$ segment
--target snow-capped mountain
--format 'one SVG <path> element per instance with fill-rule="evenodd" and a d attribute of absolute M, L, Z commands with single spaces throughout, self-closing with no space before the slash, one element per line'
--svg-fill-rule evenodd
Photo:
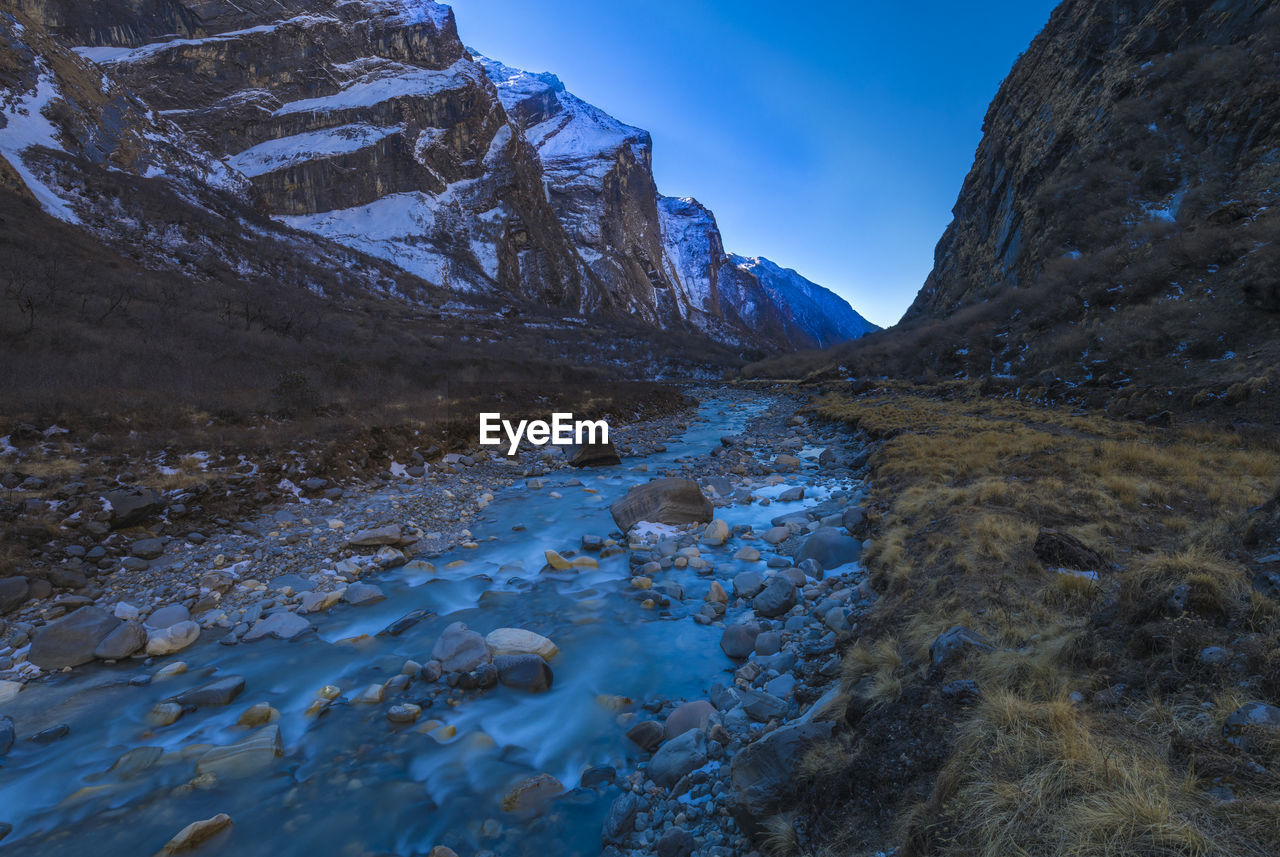
<path fill-rule="evenodd" d="M 726 255 L 713 215 L 694 200 L 663 198 L 653 182 L 651 137 L 570 94 L 554 75 L 525 73 L 464 49 L 450 7 L 424 0 L 169 0 L 164 3 L 104 0 L 87 10 L 71 0 L 24 0 L 12 21 L 15 28 L 29 27 L 67 68 L 136 105 L 138 113 L 179 143 L 168 149 L 192 157 L 138 163 L 144 176 L 181 176 L 253 202 L 281 225 L 377 258 L 411 275 L 457 292 L 506 295 L 569 311 L 633 317 L 662 328 L 699 331 L 728 344 L 770 349 L 821 345 L 862 335 L 868 327 L 840 298 L 776 267 L 740 265 Z M 0 133 L 0 152 L 49 212 L 64 219 L 80 218 L 84 198 L 60 192 L 30 167 L 65 143 L 54 126 L 32 121 Z M 48 118 L 60 103 L 84 104 L 37 76 L 13 90 L 8 112 Z"/>

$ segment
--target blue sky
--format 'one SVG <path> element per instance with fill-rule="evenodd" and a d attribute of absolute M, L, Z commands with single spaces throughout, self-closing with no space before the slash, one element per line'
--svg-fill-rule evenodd
<path fill-rule="evenodd" d="M 978 4 L 922 0 L 909 4 L 882 2 L 760 2 L 756 0 L 541 0 L 457 0 L 452 4 L 463 42 L 513 67 L 557 73 L 569 90 L 624 121 L 651 131 L 654 142 L 654 170 L 660 192 L 697 198 L 715 212 L 729 252 L 765 256 L 839 293 L 871 321 L 889 326 L 904 313 L 932 266 L 933 253 L 977 148 L 986 107 L 1016 59 L 1048 20 L 1053 0 L 991 0 Z"/>

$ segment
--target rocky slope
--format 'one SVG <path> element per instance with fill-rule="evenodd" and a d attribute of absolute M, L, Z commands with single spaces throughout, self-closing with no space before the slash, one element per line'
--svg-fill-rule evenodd
<path fill-rule="evenodd" d="M 1280 224 L 1274 197 L 1278 176 L 1280 8 L 1265 0 L 1175 2 L 1171 0 L 1065 1 L 1011 72 L 988 109 L 981 143 L 937 251 L 934 269 L 897 330 L 828 360 L 829 365 L 860 373 L 892 372 L 937 378 L 1006 376 L 1017 386 L 1109 404 L 1120 414 L 1153 415 L 1176 406 L 1228 409 L 1232 414 L 1265 410 L 1280 341 L 1277 292 Z"/>
<path fill-rule="evenodd" d="M 196 152 L 279 222 L 381 259 L 425 280 L 460 292 L 512 297 L 578 313 L 625 315 L 656 326 L 700 332 L 740 347 L 771 350 L 857 337 L 868 328 L 839 298 L 829 302 L 826 327 L 810 324 L 811 314 L 786 302 L 797 290 L 773 287 L 749 273 L 735 273 L 734 303 L 721 299 L 718 280 L 728 261 L 709 212 L 659 197 L 652 178 L 650 137 L 570 95 L 553 76 L 522 73 L 464 50 L 450 8 L 424 0 L 311 0 L 307 2 L 105 2 L 86 14 L 65 0 L 9 0 L 8 4 L 48 45 L 69 45 L 103 70 L 103 83 L 159 112 L 156 120 L 184 136 L 183 149 Z M 46 199 L 65 215 L 68 206 Z"/>

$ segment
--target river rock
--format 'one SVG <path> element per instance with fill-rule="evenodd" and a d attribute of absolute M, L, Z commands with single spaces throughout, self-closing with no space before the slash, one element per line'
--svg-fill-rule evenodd
<path fill-rule="evenodd" d="M 610 843 L 621 843 L 624 837 L 632 832 L 635 818 L 640 805 L 639 800 L 635 794 L 630 792 L 625 792 L 613 801 L 606 816 L 602 831 L 604 840 Z"/>
<path fill-rule="evenodd" d="M 398 523 L 360 531 L 353 534 L 348 540 L 348 545 L 354 547 L 376 547 L 399 544 L 403 537 L 402 527 Z"/>
<path fill-rule="evenodd" d="M 553 674 L 551 668 L 541 656 L 534 654 L 516 654 L 512 655 L 498 655 L 493 662 L 497 668 L 499 681 L 505 686 L 532 692 L 542 692 L 550 689 L 553 682 Z"/>
<path fill-rule="evenodd" d="M 185 691 L 173 697 L 172 701 L 184 706 L 193 705 L 199 707 L 226 706 L 241 694 L 245 686 L 244 676 L 230 675 L 216 679 L 198 687 Z"/>
<path fill-rule="evenodd" d="M 148 628 L 159 629 L 171 627 L 179 622 L 186 621 L 191 618 L 188 608 L 181 604 L 171 604 L 156 610 L 147 617 L 145 624 Z"/>
<path fill-rule="evenodd" d="M 706 763 L 706 744 L 703 732 L 697 729 L 692 729 L 664 744 L 651 758 L 647 771 L 648 777 L 660 785 L 669 788 L 686 775 Z"/>
<path fill-rule="evenodd" d="M 544 558 L 548 566 L 557 571 L 567 571 L 573 569 L 573 563 L 554 550 L 546 550 L 544 553 Z"/>
<path fill-rule="evenodd" d="M 156 857 L 167 857 L 193 850 L 233 825 L 231 817 L 225 813 L 220 813 L 210 818 L 194 822 L 185 827 L 165 844 Z"/>
<path fill-rule="evenodd" d="M 711 521 L 711 523 L 706 527 L 701 536 L 700 541 L 704 544 L 711 546 L 719 546 L 724 544 L 730 538 L 730 529 L 728 525 L 724 520 L 718 518 Z"/>
<path fill-rule="evenodd" d="M 820 527 L 806 537 L 795 559 L 797 565 L 806 560 L 813 559 L 826 571 L 858 560 L 861 554 L 862 547 L 860 542 L 841 529 L 834 527 Z"/>
<path fill-rule="evenodd" d="M 150 711 L 147 717 L 148 723 L 156 727 L 162 727 L 170 725 L 178 720 L 184 713 L 184 707 L 174 702 L 162 702 L 156 704 Z"/>
<path fill-rule="evenodd" d="M 141 623 L 134 621 L 125 621 L 106 636 L 94 650 L 94 657 L 106 660 L 118 660 L 130 657 L 143 649 L 147 641 L 147 631 Z"/>
<path fill-rule="evenodd" d="M 655 852 L 658 857 L 690 857 L 695 851 L 697 847 L 697 840 L 690 833 L 679 827 L 673 827 L 663 833 L 656 846 Z"/>
<path fill-rule="evenodd" d="M 794 486 L 779 493 L 776 499 L 780 502 L 793 502 L 803 500 L 805 493 L 805 488 L 802 486 Z"/>
<path fill-rule="evenodd" d="M 237 720 L 237 725 L 244 727 L 253 728 L 276 722 L 280 716 L 279 711 L 266 702 L 258 702 L 242 712 Z"/>
<path fill-rule="evenodd" d="M 663 738 L 668 741 L 673 739 L 692 729 L 704 729 L 710 716 L 716 710 L 709 700 L 695 700 L 685 703 L 674 709 L 668 717 L 664 725 Z"/>
<path fill-rule="evenodd" d="M 762 540 L 768 544 L 776 546 L 790 537 L 791 531 L 789 527 L 781 526 L 776 526 L 768 528 L 761 536 Z"/>
<path fill-rule="evenodd" d="M 505 795 L 502 801 L 503 811 L 522 816 L 534 816 L 543 812 L 554 798 L 564 793 L 565 789 L 561 782 L 550 774 L 542 773 L 521 782 Z"/>
<path fill-rule="evenodd" d="M 23 685 L 21 682 L 6 680 L 0 680 L 0 704 L 6 703 L 15 698 L 22 689 Z"/>
<path fill-rule="evenodd" d="M 15 740 L 16 734 L 14 723 L 9 716 L 0 717 L 0 757 L 4 756 L 11 748 Z"/>
<path fill-rule="evenodd" d="M 412 703 L 404 703 L 393 705 L 387 712 L 387 719 L 393 723 L 404 724 L 410 724 L 417 721 L 421 714 L 421 707 Z"/>
<path fill-rule="evenodd" d="M 379 586 L 367 583 L 354 583 L 347 586 L 341 599 L 353 605 L 371 604 L 385 599 L 385 594 Z"/>
<path fill-rule="evenodd" d="M 706 523 L 711 521 L 713 516 L 713 506 L 703 494 L 696 482 L 683 478 L 669 477 L 654 480 L 631 488 L 626 495 L 609 506 L 612 517 L 622 532 L 626 532 L 639 521 L 647 521 L 672 525 L 687 523 Z"/>
<path fill-rule="evenodd" d="M 504 655 L 527 654 L 537 655 L 547 661 L 553 659 L 559 651 L 557 646 L 549 639 L 532 631 L 516 628 L 499 628 L 485 636 L 485 643 L 494 656 Z"/>
<path fill-rule="evenodd" d="M 754 649 L 756 655 L 763 656 L 770 656 L 778 653 L 781 649 L 781 636 L 779 632 L 775 631 L 766 631 L 759 634 L 756 639 Z"/>
<path fill-rule="evenodd" d="M 233 779 L 248 776 L 264 770 L 284 753 L 279 725 L 270 724 L 238 742 L 227 746 L 210 749 L 201 756 L 196 767 L 197 773 L 212 773 L 220 779 Z"/>
<path fill-rule="evenodd" d="M 850 506 L 842 512 L 841 524 L 850 534 L 856 536 L 864 523 L 865 517 L 865 512 L 862 507 L 854 506 Z"/>
<path fill-rule="evenodd" d="M 30 591 L 28 579 L 23 576 L 11 576 L 0 579 L 0 614 L 7 613 L 22 605 L 28 598 Z"/>
<path fill-rule="evenodd" d="M 298 635 L 311 630 L 311 624 L 305 617 L 283 610 L 278 613 L 273 613 L 258 620 L 241 638 L 245 643 L 251 643 L 255 640 L 260 640 L 264 637 L 274 637 L 278 640 L 291 640 Z"/>
<path fill-rule="evenodd" d="M 613 443 L 610 441 L 605 443 L 572 445 L 567 448 L 565 452 L 568 463 L 574 467 L 597 467 L 617 465 L 621 463 L 621 458 Z"/>
<path fill-rule="evenodd" d="M 721 648 L 728 657 L 736 659 L 745 659 L 754 651 L 755 641 L 760 632 L 760 626 L 755 621 L 747 621 L 726 626 L 720 642 Z"/>
<path fill-rule="evenodd" d="M 730 771 L 734 802 L 731 810 L 740 827 L 750 836 L 758 836 L 763 830 L 763 823 L 776 813 L 796 780 L 796 769 L 806 751 L 814 742 L 829 738 L 833 724 L 828 722 L 808 722 L 780 727 L 742 749 L 733 759 Z"/>
<path fill-rule="evenodd" d="M 728 595 L 719 581 L 712 581 L 704 600 L 711 603 L 723 604 L 727 604 L 728 600 Z"/>
<path fill-rule="evenodd" d="M 465 672 L 491 660 L 491 655 L 483 637 L 460 622 L 455 622 L 446 627 L 432 649 L 432 657 L 440 662 L 444 671 L 453 672 Z"/>
<path fill-rule="evenodd" d="M 178 652 L 186 648 L 195 642 L 200 634 L 200 627 L 196 622 L 187 620 L 162 629 L 155 629 L 148 632 L 148 638 L 146 646 L 146 654 L 154 656 L 162 656 Z"/>
<path fill-rule="evenodd" d="M 155 538 L 148 538 L 135 541 L 130 547 L 130 552 L 132 556 L 146 560 L 151 560 L 159 558 L 164 553 L 164 543 L 161 539 Z"/>
<path fill-rule="evenodd" d="M 764 588 L 763 578 L 759 572 L 753 571 L 746 571 L 736 575 L 733 579 L 733 591 L 735 598 L 752 598 Z"/>
<path fill-rule="evenodd" d="M 164 507 L 162 499 L 154 490 L 138 487 L 109 491 L 102 495 L 102 499 L 109 508 L 109 524 L 112 529 L 134 526 Z"/>
<path fill-rule="evenodd" d="M 662 724 L 652 720 L 646 720 L 635 724 L 626 733 L 627 738 L 645 751 L 652 752 L 661 744 L 664 734 L 664 728 Z"/>
<path fill-rule="evenodd" d="M 312 590 L 303 593 L 300 598 L 298 613 L 315 613 L 327 610 L 336 604 L 342 597 L 344 593 L 342 590 L 323 592 Z"/>
<path fill-rule="evenodd" d="M 43 669 L 51 670 L 80 665 L 92 661 L 98 645 L 121 624 L 120 620 L 98 607 L 86 606 L 36 631 L 28 655 L 28 661 Z"/>
<path fill-rule="evenodd" d="M 787 577 L 781 574 L 777 574 L 770 578 L 764 589 L 753 599 L 753 610 L 757 615 L 772 618 L 780 616 L 789 611 L 796 603 L 796 586 Z"/>
<path fill-rule="evenodd" d="M 771 720 L 785 716 L 788 707 L 785 700 L 766 692 L 749 688 L 740 688 L 738 692 L 742 701 L 742 708 L 751 719 L 761 723 L 766 723 Z"/>

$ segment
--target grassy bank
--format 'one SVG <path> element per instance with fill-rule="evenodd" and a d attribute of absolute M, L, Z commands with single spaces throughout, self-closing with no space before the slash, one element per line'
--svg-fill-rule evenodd
<path fill-rule="evenodd" d="M 1280 702 L 1280 604 L 1254 590 L 1255 553 L 1275 553 L 1274 514 L 1255 509 L 1276 495 L 1280 458 L 1276 437 L 1194 425 L 1163 428 L 981 396 L 969 385 L 922 387 L 890 384 L 859 397 L 828 395 L 813 405 L 818 416 L 850 424 L 882 444 L 871 460 L 873 547 L 864 558 L 880 599 L 845 660 L 846 722 L 831 744 L 810 755 L 799 824 L 809 853 L 850 854 L 896 839 L 908 855 L 1259 855 L 1280 853 L 1280 745 L 1273 734 L 1224 740 L 1224 721 L 1244 701 Z M 1065 533 L 1097 553 L 1097 577 L 1061 571 L 1035 547 L 1044 529 Z M 935 668 L 929 650 L 942 631 L 965 625 L 992 643 L 993 652 L 971 647 L 960 660 Z M 1214 645 L 1227 651 L 1220 664 L 1201 654 Z"/>

